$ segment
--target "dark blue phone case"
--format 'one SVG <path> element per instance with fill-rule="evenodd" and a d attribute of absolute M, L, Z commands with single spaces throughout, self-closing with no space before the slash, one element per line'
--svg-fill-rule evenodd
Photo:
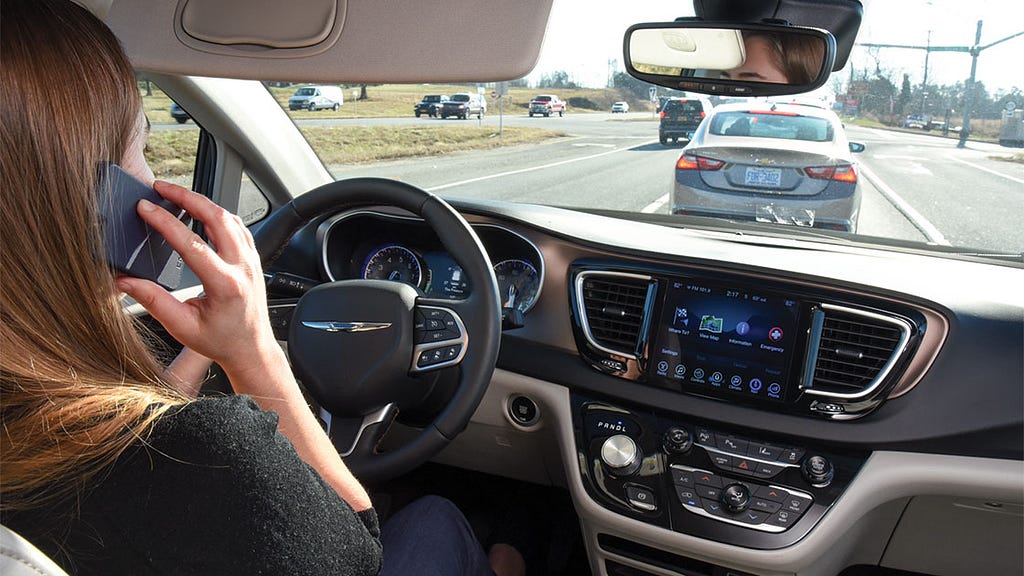
<path fill-rule="evenodd" d="M 145 199 L 164 208 L 188 225 L 192 224 L 191 219 L 185 211 L 160 196 L 154 190 L 125 171 L 118 164 L 109 163 L 100 166 L 98 196 L 106 260 L 114 269 L 131 276 L 151 280 L 170 290 L 177 289 L 180 285 L 184 262 L 163 237 L 149 227 L 138 215 L 136 206 L 139 200 Z"/>

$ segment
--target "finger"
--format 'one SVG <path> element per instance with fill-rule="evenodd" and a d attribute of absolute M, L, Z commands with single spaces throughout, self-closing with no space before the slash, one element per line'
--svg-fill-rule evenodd
<path fill-rule="evenodd" d="M 137 206 L 138 213 L 143 220 L 166 240 L 169 245 L 178 253 L 206 285 L 206 281 L 226 272 L 227 266 L 214 250 L 209 246 L 196 234 L 181 222 L 173 215 L 156 205 L 146 200 L 140 200 Z"/>
<path fill-rule="evenodd" d="M 161 196 L 184 209 L 194 218 L 204 223 L 204 231 L 223 259 L 229 262 L 237 262 L 245 252 L 247 244 L 243 233 L 236 220 L 235 216 L 203 196 L 178 185 L 162 181 L 155 181 L 154 188 Z"/>
<path fill-rule="evenodd" d="M 187 335 L 196 332 L 196 323 L 189 306 L 179 301 L 172 295 L 154 282 L 148 280 L 130 277 L 121 277 L 116 280 L 117 288 L 135 300 L 179 342 L 184 342 L 188 340 Z"/>

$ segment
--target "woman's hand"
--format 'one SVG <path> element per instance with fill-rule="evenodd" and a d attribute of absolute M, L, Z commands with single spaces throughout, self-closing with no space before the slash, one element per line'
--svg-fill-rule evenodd
<path fill-rule="evenodd" d="M 259 365 L 272 348 L 279 352 L 268 318 L 264 279 L 252 236 L 239 218 L 224 210 L 206 198 L 174 184 L 157 181 L 153 187 L 163 197 L 184 209 L 195 219 L 203 223 L 206 234 L 215 248 L 207 244 L 172 214 L 147 201 L 140 201 L 137 208 L 139 215 L 174 248 L 202 282 L 205 294 L 181 303 L 154 282 L 131 277 L 117 279 L 118 288 L 136 300 L 178 341 L 199 354 L 215 361 L 230 372 L 246 372 L 248 367 Z"/>

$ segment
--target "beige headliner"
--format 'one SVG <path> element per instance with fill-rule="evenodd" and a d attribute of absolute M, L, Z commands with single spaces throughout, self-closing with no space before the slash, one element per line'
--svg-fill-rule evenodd
<path fill-rule="evenodd" d="M 518 0 L 511 2 L 468 0 L 288 0 L 288 12 L 296 21 L 281 21 L 280 4 L 238 0 L 77 0 L 102 18 L 118 35 L 137 69 L 176 74 L 268 80 L 362 83 L 391 82 L 404 83 L 508 80 L 523 77 L 531 71 L 537 61 L 552 0 Z M 181 13 L 184 7 L 199 8 L 207 19 L 212 14 L 223 14 L 224 25 L 204 21 L 204 31 L 223 29 L 237 38 L 241 19 L 251 20 L 257 28 L 262 23 L 262 33 L 310 29 L 312 8 L 322 8 L 325 1 L 338 3 L 340 34 L 296 57 L 293 50 L 227 46 L 228 56 L 197 48 L 186 33 L 182 39 Z M 269 6 L 269 18 L 252 17 L 261 5 Z M 272 18 L 274 26 L 263 24 Z"/>

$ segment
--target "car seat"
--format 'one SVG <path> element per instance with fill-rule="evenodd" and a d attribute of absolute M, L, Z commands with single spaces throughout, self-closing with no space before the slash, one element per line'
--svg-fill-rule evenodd
<path fill-rule="evenodd" d="M 734 136 L 750 136 L 750 123 L 748 119 L 744 118 L 740 118 L 732 123 L 725 131 L 725 135 Z"/>
<path fill-rule="evenodd" d="M 5 526 L 0 525 L 0 574 L 7 576 L 67 576 L 67 573 L 41 551 L 25 539 Z"/>

